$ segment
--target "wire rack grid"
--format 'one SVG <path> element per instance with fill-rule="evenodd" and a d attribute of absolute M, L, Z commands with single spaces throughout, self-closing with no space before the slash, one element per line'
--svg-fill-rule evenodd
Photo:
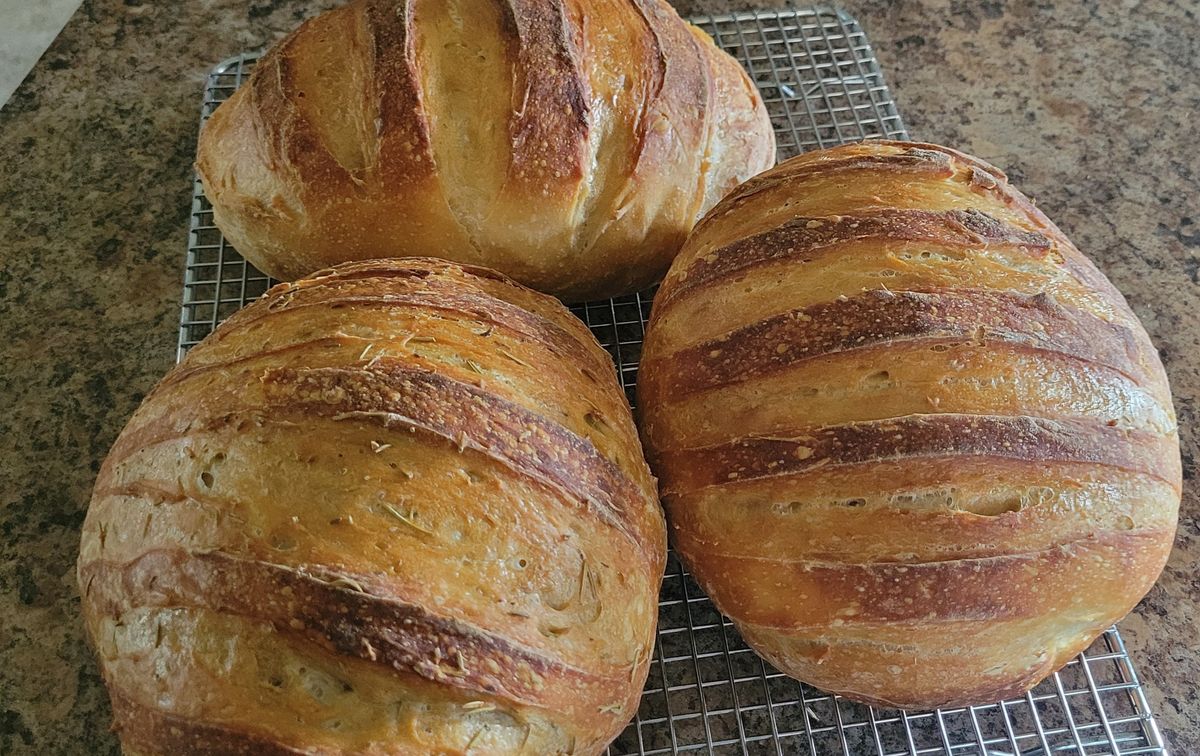
<path fill-rule="evenodd" d="M 728 619 L 720 615 L 672 552 L 662 588 L 658 634 L 651 670 L 636 717 L 609 748 L 610 756 L 682 753 L 836 756 L 1020 756 L 1167 754 L 1166 748 L 1118 630 L 1112 627 L 1085 652 L 1026 696 L 989 705 L 916 713 L 867 707 L 795 681 L 769 666 L 746 645 Z M 807 150 L 872 137 L 909 138 L 866 36 L 856 19 L 841 9 L 816 7 L 691 18 L 743 64 L 759 87 L 776 130 L 780 160 Z M 235 310 L 261 295 L 274 282 L 244 261 L 213 226 L 211 207 L 195 181 L 178 350 L 179 359 Z M 644 328 L 653 292 L 646 293 L 572 307 L 613 357 L 631 405 Z M 247 53 L 222 62 L 210 74 L 204 95 L 202 121 L 244 81 L 258 56 Z"/>

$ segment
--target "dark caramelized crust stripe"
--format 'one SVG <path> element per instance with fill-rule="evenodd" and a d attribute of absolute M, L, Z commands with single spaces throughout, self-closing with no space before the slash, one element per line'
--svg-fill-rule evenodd
<path fill-rule="evenodd" d="M 1179 456 L 1173 453 L 1174 437 L 1117 428 L 1093 422 L 981 415 L 936 414 L 860 422 L 808 430 L 773 438 L 746 438 L 713 447 L 659 452 L 658 465 L 664 496 L 677 496 L 709 486 L 800 473 L 828 465 L 851 465 L 885 460 L 979 456 L 1037 462 L 1083 462 L 1111 466 L 1156 477 L 1178 489 L 1181 471 Z"/>
<path fill-rule="evenodd" d="M 858 151 L 863 145 L 846 145 L 839 151 L 802 155 L 786 162 L 744 183 L 718 204 L 697 226 L 692 238 L 701 237 L 710 224 L 716 224 L 750 197 L 788 184 L 803 183 L 804 179 L 833 172 L 860 171 L 879 174 L 912 173 L 916 178 L 933 183 L 956 179 L 956 175 L 962 168 L 962 177 L 972 190 L 990 195 L 1008 207 L 1017 209 L 1028 217 L 1031 224 L 1045 231 L 1053 237 L 1069 243 L 1059 229 L 1030 201 L 1008 183 L 1006 175 L 996 167 L 959 151 L 928 143 L 870 140 L 869 144 L 878 151 L 874 153 Z"/>
<path fill-rule="evenodd" d="M 366 660 L 468 692 L 499 696 L 517 703 L 561 709 L 565 705 L 591 720 L 599 707 L 623 696 L 629 678 L 626 669 L 610 677 L 569 665 L 460 620 L 437 616 L 422 606 L 370 591 L 387 589 L 367 576 L 342 573 L 322 568 L 307 570 L 240 558 L 218 552 L 190 553 L 181 549 L 150 550 L 125 565 L 96 560 L 81 569 L 80 576 L 94 610 L 115 617 L 136 607 L 195 607 L 272 624 L 280 632 L 297 634 L 335 653 Z"/>
<path fill-rule="evenodd" d="M 109 682 L 108 689 L 112 704 L 114 720 L 113 729 L 119 733 L 125 748 L 136 752 L 186 754 L 190 756 L 288 756 L 314 753 L 310 748 L 297 748 L 286 745 L 266 735 L 243 729 L 201 722 L 142 705 L 120 691 L 116 684 Z"/>
<path fill-rule="evenodd" d="M 375 162 L 384 186 L 401 191 L 408 183 L 435 175 L 436 169 L 415 63 L 414 41 L 410 32 L 413 11 L 412 2 L 395 3 L 367 2 L 362 5 L 362 19 L 371 52 L 369 65 L 373 68 L 370 80 L 375 83 L 370 93 L 363 93 L 377 103 L 374 126 L 377 137 L 377 158 Z M 283 132 L 279 128 L 268 131 Z"/>
<path fill-rule="evenodd" d="M 540 193 L 555 185 L 573 185 L 584 173 L 584 150 L 589 130 L 588 107 L 584 90 L 584 82 L 573 58 L 563 6 L 558 3 L 548 3 L 541 0 L 509 0 L 501 5 L 513 20 L 519 45 L 515 70 L 514 93 L 523 93 L 508 125 L 513 148 L 512 165 L 509 175 L 514 187 Z"/>
<path fill-rule="evenodd" d="M 565 323 L 555 322 L 559 317 L 569 315 L 569 310 L 557 300 L 547 298 L 535 291 L 527 288 L 502 273 L 488 268 L 458 263 L 450 271 L 439 258 L 407 257 L 402 267 L 389 260 L 366 260 L 346 263 L 319 271 L 297 282 L 278 284 L 263 296 L 269 300 L 274 294 L 323 286 L 333 283 L 369 279 L 393 281 L 417 280 L 436 282 L 451 280 L 459 287 L 494 297 L 531 311 L 561 327 L 570 324 L 573 328 L 577 319 L 570 319 Z M 576 330 L 586 334 L 586 327 L 580 323 Z"/>
<path fill-rule="evenodd" d="M 277 286 L 258 303 L 236 314 L 220 329 L 214 332 L 209 343 L 216 344 L 240 336 L 242 330 L 279 312 L 310 307 L 321 307 L 333 309 L 352 308 L 357 311 L 373 308 L 403 308 L 415 313 L 425 310 L 448 312 L 473 318 L 539 343 L 556 354 L 574 361 L 601 375 L 613 375 L 613 367 L 602 351 L 591 348 L 564 327 L 526 308 L 457 282 L 431 277 L 399 277 L 387 279 L 389 285 L 382 293 L 379 284 L 366 277 L 339 278 L 327 278 L 321 286 Z M 571 316 L 564 311 L 563 319 Z"/>
<path fill-rule="evenodd" d="M 584 504 L 587 510 L 628 537 L 647 556 L 657 547 L 648 540 L 653 530 L 648 520 L 657 514 L 646 508 L 641 490 L 618 466 L 598 452 L 592 443 L 552 421 L 476 387 L 427 371 L 413 369 L 396 360 L 384 359 L 370 369 L 271 369 L 262 377 L 270 405 L 308 417 L 350 418 L 412 426 L 436 435 L 463 449 L 472 449 L 500 461 L 518 473 L 549 486 Z"/>
<path fill-rule="evenodd" d="M 287 358 L 294 355 L 305 355 L 312 349 L 330 349 L 363 340 L 348 336 L 340 335 L 308 339 L 273 348 L 213 362 L 201 362 L 194 366 L 179 365 L 160 381 L 152 390 L 152 394 L 160 392 L 168 385 L 177 385 L 198 376 L 217 371 L 221 371 L 280 358 Z"/>
<path fill-rule="evenodd" d="M 646 171 L 664 167 L 664 161 L 670 161 L 682 144 L 703 144 L 707 150 L 706 132 L 715 131 L 716 125 L 712 120 L 704 121 L 695 117 L 696 113 L 711 112 L 713 106 L 710 97 L 715 82 L 710 77 L 707 55 L 688 27 L 666 23 L 673 12 L 667 5 L 649 0 L 636 0 L 632 4 L 639 18 L 649 33 L 647 41 L 654 71 L 646 85 L 654 98 L 640 113 L 636 134 L 637 144 L 635 175 L 643 175 Z M 696 214 L 703 199 L 702 192 L 696 195 L 690 212 Z M 672 129 L 662 129 L 659 125 L 666 117 Z M 671 80 L 672 86 L 663 86 Z"/>
<path fill-rule="evenodd" d="M 405 259 L 402 267 L 387 260 L 368 260 L 341 264 L 337 268 L 319 271 L 301 281 L 279 284 L 265 294 L 265 300 L 301 289 L 309 289 L 352 281 L 372 280 L 377 284 L 382 281 L 402 286 L 406 280 L 416 287 L 438 286 L 443 291 L 449 286 L 490 297 L 526 310 L 553 326 L 582 336 L 590 345 L 590 331 L 560 302 L 521 285 L 502 273 L 487 268 L 457 263 L 453 269 L 448 269 L 442 260 L 435 258 L 411 257 Z"/>
<path fill-rule="evenodd" d="M 898 153 L 878 154 L 853 154 L 846 157 L 809 162 L 787 167 L 778 167 L 745 183 L 725 199 L 707 218 L 714 219 L 750 197 L 775 188 L 811 177 L 851 171 L 896 172 L 910 173 L 933 181 L 951 178 L 956 173 L 952 156 L 940 151 L 905 145 L 906 149 Z M 698 230 L 705 230 L 702 224 Z"/>
<path fill-rule="evenodd" d="M 262 151 L 281 163 L 290 164 L 299 175 L 316 178 L 330 185 L 349 189 L 359 177 L 354 175 L 339 161 L 314 124 L 306 117 L 297 95 L 300 91 L 294 49 L 306 25 L 301 26 L 279 42 L 273 65 L 265 66 L 247 81 L 243 91 L 264 123 L 281 122 L 291 125 L 290 130 L 256 129 L 264 141 Z M 275 214 L 295 223 L 302 209 L 287 200 L 293 194 L 280 192 L 268 206 L 261 199 L 254 203 L 258 212 Z"/>
<path fill-rule="evenodd" d="M 653 364 L 653 392 L 663 398 L 686 395 L 776 372 L 796 363 L 824 355 L 906 340 L 1004 342 L 1022 344 L 1096 363 L 1122 373 L 1144 386 L 1149 379 L 1136 334 L 1130 329 L 1065 306 L 1044 295 L 1031 296 L 996 291 L 943 289 L 935 292 L 872 290 L 863 294 L 784 313 L 683 350 Z"/>
<path fill-rule="evenodd" d="M 1022 248 L 1033 258 L 1044 259 L 1056 243 L 1042 234 L 1025 230 L 975 209 L 939 211 L 903 209 L 884 209 L 855 216 L 797 217 L 771 230 L 741 239 L 697 259 L 672 278 L 672 284 L 654 304 L 661 310 L 687 293 L 745 270 L 785 259 L 809 262 L 846 245 L 865 240 L 928 242 L 932 244 L 962 248 L 979 248 L 997 246 Z M 1078 277 L 1087 271 L 1072 271 Z"/>
<path fill-rule="evenodd" d="M 716 586 L 709 592 L 717 597 L 720 608 L 760 627 L 771 626 L 781 629 L 845 625 L 850 626 L 915 622 L 925 624 L 973 621 L 989 622 L 1041 616 L 1057 607 L 1076 579 L 1073 574 L 1079 562 L 1102 561 L 1111 568 L 1089 588 L 1100 591 L 1107 585 L 1118 590 L 1127 576 L 1160 566 L 1170 548 L 1163 530 L 1132 532 L 1102 532 L 1037 551 L 982 558 L 924 562 L 831 563 L 802 560 L 790 562 L 713 554 L 709 563 L 742 578 L 737 584 Z M 755 605 L 761 593 L 754 588 L 768 580 L 773 575 L 782 595 L 799 597 L 802 607 L 787 609 L 783 600 Z M 1027 579 L 1037 574 L 1040 590 L 1030 593 Z"/>

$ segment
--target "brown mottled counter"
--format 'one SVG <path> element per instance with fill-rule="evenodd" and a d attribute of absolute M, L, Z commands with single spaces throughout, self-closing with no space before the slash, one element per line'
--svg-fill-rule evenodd
<path fill-rule="evenodd" d="M 138 401 L 173 362 L 200 91 L 209 66 L 234 52 L 261 46 L 332 1 L 153 3 L 132 0 L 88 0 L 0 113 L 0 401 L 0 710 L 0 753 L 117 753 L 108 701 L 82 634 L 73 566 L 83 517 L 99 462 Z M 870 1 L 849 4 L 869 32 L 913 137 L 954 145 L 995 162 L 1046 210 L 1126 295 L 1163 353 L 1175 394 L 1183 448 L 1185 492 L 1175 552 L 1161 581 L 1121 627 L 1174 754 L 1200 754 L 1200 575 L 1200 504 L 1196 488 L 1197 400 L 1200 385 L 1200 152 L 1195 149 L 1194 115 L 1200 111 L 1200 41 L 1196 11 L 1169 0 L 1128 3 L 953 3 Z M 746 1 L 692 0 L 677 3 L 683 14 L 747 7 Z"/>

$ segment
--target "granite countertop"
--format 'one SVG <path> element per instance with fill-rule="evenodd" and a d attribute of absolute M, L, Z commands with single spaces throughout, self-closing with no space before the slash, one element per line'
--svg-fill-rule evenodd
<path fill-rule="evenodd" d="M 162 5 L 130 0 L 87 0 L 0 114 L 0 420 L 0 753 L 117 753 L 108 703 L 81 628 L 73 567 L 80 528 L 99 462 L 139 400 L 173 363 L 199 96 L 209 66 L 232 53 L 260 46 L 332 2 L 220 0 Z M 1164 356 L 1176 399 L 1186 480 L 1178 539 L 1165 575 L 1121 628 L 1174 754 L 1200 754 L 1200 610 L 1200 506 L 1196 483 L 1200 339 L 1200 151 L 1196 151 L 1194 115 L 1200 112 L 1199 48 L 1196 12 L 1172 0 L 1111 3 L 961 2 L 846 0 L 869 32 L 913 137 L 956 146 L 997 163 L 1047 211 L 1127 296 Z M 748 0 L 684 0 L 677 5 L 684 14 L 745 8 Z"/>

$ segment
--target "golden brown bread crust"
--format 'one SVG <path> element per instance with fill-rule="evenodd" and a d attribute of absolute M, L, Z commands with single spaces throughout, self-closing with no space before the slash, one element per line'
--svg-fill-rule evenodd
<path fill-rule="evenodd" d="M 307 750 L 286 746 L 269 737 L 231 727 L 198 723 L 185 718 L 165 713 L 154 707 L 144 706 L 114 690 L 110 690 L 114 719 L 114 730 L 120 734 L 123 752 L 132 756 L 156 753 L 178 753 L 211 756 L 288 756 L 312 752 Z"/>
<path fill-rule="evenodd" d="M 286 281 L 338 262 L 403 254 L 428 254 L 496 268 L 526 284 L 573 301 L 611 296 L 644 288 L 662 276 L 696 219 L 739 183 L 774 163 L 774 136 L 764 105 L 744 70 L 704 34 L 681 20 L 664 0 L 357 0 L 304 23 L 261 58 L 247 83 L 215 111 L 201 133 L 196 164 L 218 225 L 239 251 L 262 270 Z"/>
<path fill-rule="evenodd" d="M 353 263 L 274 289 L 219 327 L 150 393 L 115 444 L 100 473 L 84 527 L 78 573 L 87 628 L 98 649 L 125 749 L 133 753 L 510 753 L 597 753 L 623 728 L 636 706 L 653 647 L 658 587 L 665 561 L 665 527 L 630 414 L 611 362 L 586 328 L 560 304 L 489 271 L 424 258 Z"/>
<path fill-rule="evenodd" d="M 1138 336 L 1132 329 L 1064 306 L 1042 293 L 1032 296 L 985 290 L 940 288 L 932 291 L 879 289 L 776 315 L 679 351 L 662 378 L 671 392 L 692 393 L 743 381 L 790 367 L 796 363 L 829 355 L 904 341 L 956 343 L 971 340 L 1012 343 L 1111 369 L 1134 379 L 1145 378 L 1148 367 L 1139 361 Z"/>
<path fill-rule="evenodd" d="M 807 682 L 868 702 L 910 708 L 983 703 L 1022 693 L 1063 664 L 1134 606 L 1158 576 L 1170 550 L 1178 511 L 1181 469 L 1170 391 L 1157 352 L 1119 292 L 997 168 L 937 145 L 880 141 L 849 145 L 796 157 L 738 187 L 696 226 L 656 296 L 638 377 L 644 441 L 662 487 L 675 544 L 697 579 L 755 648 L 778 668 Z"/>

